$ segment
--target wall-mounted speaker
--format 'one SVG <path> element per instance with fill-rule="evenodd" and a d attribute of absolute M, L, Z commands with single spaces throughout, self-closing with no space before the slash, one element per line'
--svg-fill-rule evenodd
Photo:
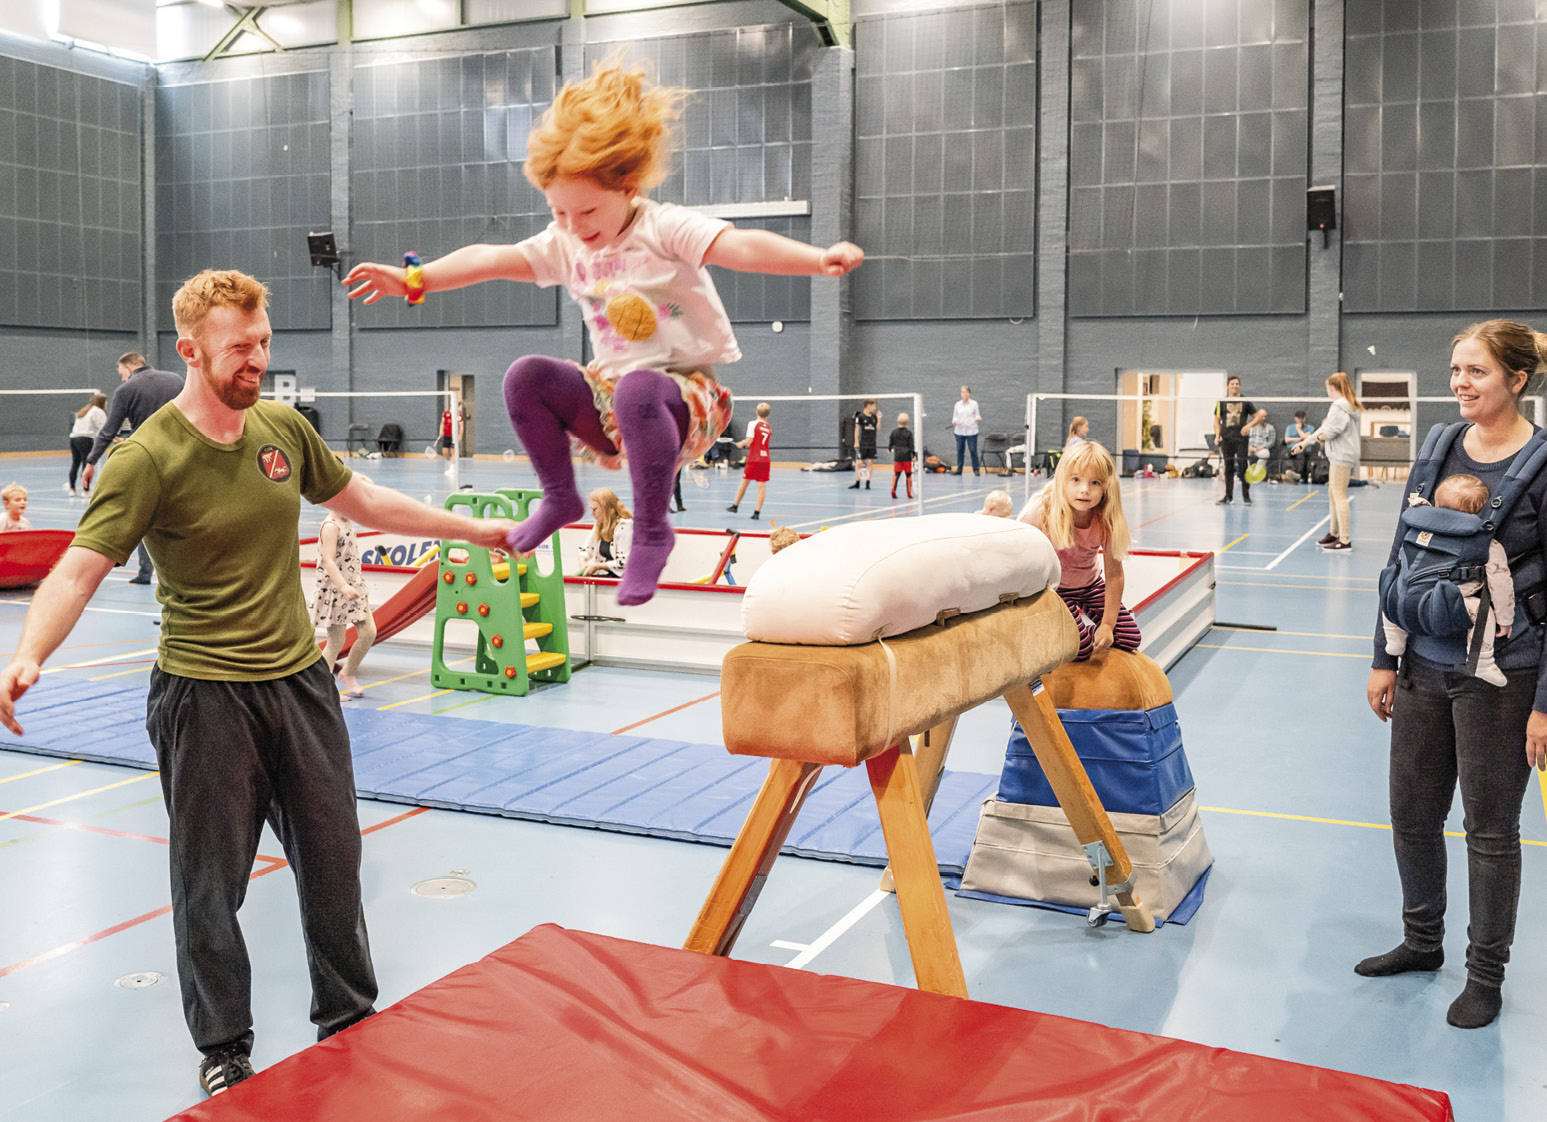
<path fill-rule="evenodd" d="M 1324 231 L 1337 229 L 1336 212 L 1336 193 L 1334 187 L 1314 187 L 1307 190 L 1307 230 L 1312 231 L 1319 230 Z"/>

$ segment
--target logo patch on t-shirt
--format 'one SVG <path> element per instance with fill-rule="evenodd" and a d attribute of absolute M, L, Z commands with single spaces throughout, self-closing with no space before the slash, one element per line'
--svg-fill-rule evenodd
<path fill-rule="evenodd" d="M 258 454 L 259 466 L 265 476 L 275 482 L 283 482 L 291 475 L 291 464 L 283 451 L 275 445 L 269 444 L 262 447 Z"/>

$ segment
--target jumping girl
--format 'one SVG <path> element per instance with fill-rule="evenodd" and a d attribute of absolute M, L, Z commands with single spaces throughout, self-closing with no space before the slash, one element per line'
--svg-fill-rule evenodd
<path fill-rule="evenodd" d="M 616 597 L 622 606 L 649 601 L 675 540 L 667 516 L 675 472 L 712 445 L 731 417 L 731 394 L 715 379 L 714 366 L 741 358 L 732 329 L 705 265 L 770 274 L 843 276 L 863 261 L 861 249 L 843 241 L 823 250 L 762 230 L 741 230 L 688 208 L 651 201 L 643 193 L 664 179 L 670 148 L 669 122 L 678 117 L 684 91 L 647 85 L 643 68 L 628 68 L 616 57 L 598 63 L 589 79 L 565 85 L 529 137 L 524 174 L 543 192 L 554 219 L 546 231 L 515 245 L 469 245 L 417 270 L 362 263 L 344 278 L 369 303 L 388 295 L 410 297 L 497 279 L 566 286 L 587 322 L 595 360 L 589 366 L 533 355 L 516 361 L 505 375 L 504 393 L 513 426 L 531 459 L 545 496 L 537 511 L 509 536 L 512 548 L 527 554 L 586 509 L 575 485 L 570 449 L 613 470 L 628 461 L 636 519 L 632 551 Z"/>
<path fill-rule="evenodd" d="M 1098 442 L 1086 440 L 1067 450 L 1060 459 L 1052 479 L 1031 499 L 1019 518 L 1046 533 L 1057 552 L 1061 568 L 1058 592 L 1073 616 L 1079 632 L 1078 662 L 1110 647 L 1126 651 L 1137 651 L 1142 636 L 1130 611 L 1121 602 L 1124 586 L 1123 560 L 1129 551 L 1129 532 L 1121 505 L 1115 464 L 1109 452 Z M 1098 551 L 1102 560 L 1102 570 L 1097 567 Z"/>

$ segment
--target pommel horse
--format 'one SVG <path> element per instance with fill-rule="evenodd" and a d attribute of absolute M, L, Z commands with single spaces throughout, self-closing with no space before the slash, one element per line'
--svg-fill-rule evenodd
<path fill-rule="evenodd" d="M 1072 659 L 1079 641 L 1072 619 L 1053 589 L 969 615 L 951 617 L 892 638 L 854 646 L 812 646 L 748 641 L 728 651 L 722 663 L 721 700 L 726 748 L 733 754 L 772 757 L 769 772 L 684 945 L 687 950 L 728 956 L 809 791 L 825 765 L 866 766 L 878 810 L 918 989 L 964 997 L 967 993 L 926 817 L 956 719 L 964 712 L 1002 695 L 1020 722 L 1071 825 L 1093 863 L 1093 875 L 1113 893 L 1130 930 L 1152 932 L 1155 922 L 1132 888 L 1133 867 L 1042 685 L 1040 677 Z M 915 761 L 914 736 L 922 737 Z"/>

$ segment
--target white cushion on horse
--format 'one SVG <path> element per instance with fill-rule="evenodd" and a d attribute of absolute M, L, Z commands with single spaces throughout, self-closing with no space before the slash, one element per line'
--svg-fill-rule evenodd
<path fill-rule="evenodd" d="M 953 513 L 848 524 L 822 531 L 778 553 L 756 571 L 743 598 L 743 626 L 748 639 L 761 642 L 829 646 L 855 645 L 910 632 L 945 615 L 976 613 L 1011 599 L 1030 597 L 1057 584 L 1061 568 L 1050 542 L 1039 530 L 1019 521 L 977 514 Z"/>

